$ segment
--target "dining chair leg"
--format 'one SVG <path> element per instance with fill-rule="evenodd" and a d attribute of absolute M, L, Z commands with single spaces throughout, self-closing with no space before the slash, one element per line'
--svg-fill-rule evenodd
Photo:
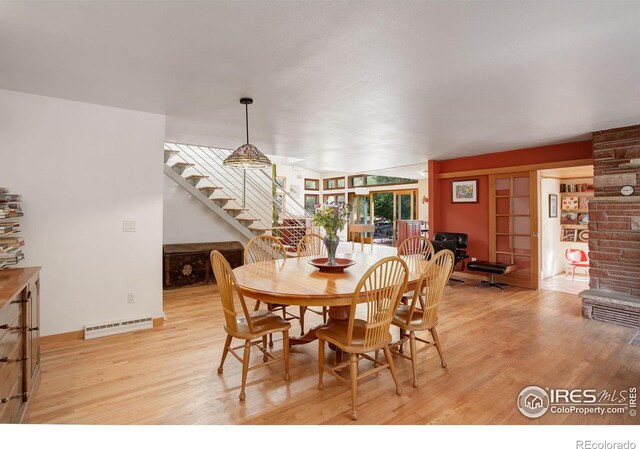
<path fill-rule="evenodd" d="M 357 418 L 356 404 L 357 396 L 357 387 L 358 365 L 358 358 L 357 354 L 351 353 L 350 356 L 350 370 L 351 384 L 352 406 L 352 411 L 351 416 L 352 420 L 356 420 Z"/>
<path fill-rule="evenodd" d="M 386 360 L 389 365 L 389 368 L 396 386 L 396 392 L 397 396 L 402 394 L 402 390 L 399 383 L 396 372 L 394 363 L 389 349 L 388 346 L 384 348 L 384 352 Z"/>
<path fill-rule="evenodd" d="M 441 345 L 438 334 L 435 327 L 430 330 L 430 331 L 434 340 L 435 345 L 439 355 L 441 359 L 441 367 L 443 368 L 447 368 L 447 365 L 443 357 L 443 354 Z"/>
<path fill-rule="evenodd" d="M 240 401 L 245 401 L 245 391 L 246 381 L 249 365 L 250 353 L 251 341 L 246 339 L 244 347 L 243 359 L 242 376 L 242 382 L 241 391 L 239 397 Z"/>
<path fill-rule="evenodd" d="M 267 335 L 264 335 L 262 338 L 263 352 L 263 362 L 267 362 L 268 361 L 267 350 Z"/>
<path fill-rule="evenodd" d="M 324 388 L 323 382 L 324 366 L 325 347 L 325 343 L 323 339 L 318 339 L 318 377 L 318 390 L 323 390 Z"/>
<path fill-rule="evenodd" d="M 269 346 L 272 347 L 273 347 L 273 334 L 269 334 Z"/>
<path fill-rule="evenodd" d="M 254 311 L 258 311 L 260 306 L 260 301 L 256 301 L 254 308 Z"/>
<path fill-rule="evenodd" d="M 232 336 L 228 334 L 226 338 L 220 364 L 217 371 L 219 374 L 223 373 L 223 366 L 227 355 L 229 351 L 229 348 L 231 344 L 232 340 Z"/>
<path fill-rule="evenodd" d="M 406 335 L 406 334 L 404 330 L 405 329 L 399 328 L 399 335 L 400 343 L 398 348 L 398 352 L 401 354 L 404 353 L 404 341 L 403 341 Z"/>
<path fill-rule="evenodd" d="M 289 368 L 289 336 L 288 330 L 284 330 L 286 331 L 283 331 L 283 349 L 284 357 L 285 377 L 285 381 L 289 381 L 290 379 Z"/>
<path fill-rule="evenodd" d="M 299 309 L 299 315 L 300 317 L 299 319 L 301 330 L 300 336 L 304 335 L 304 318 L 306 311 L 307 307 L 305 306 L 300 306 Z"/>
<path fill-rule="evenodd" d="M 326 323 L 327 321 L 327 307 L 325 306 L 324 305 L 322 309 L 323 317 L 323 323 Z"/>
<path fill-rule="evenodd" d="M 572 270 L 572 281 L 576 280 L 575 279 L 575 273 L 576 267 L 574 266 Z"/>
<path fill-rule="evenodd" d="M 413 377 L 413 387 L 416 388 L 418 387 L 417 376 L 417 358 L 416 341 L 415 332 L 410 330 L 410 349 L 411 361 Z"/>

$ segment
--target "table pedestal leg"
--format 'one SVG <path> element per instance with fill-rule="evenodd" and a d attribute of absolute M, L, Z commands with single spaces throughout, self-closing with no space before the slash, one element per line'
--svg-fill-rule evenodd
<path fill-rule="evenodd" d="M 331 306 L 329 309 L 329 318 L 326 324 L 322 324 L 314 327 L 302 336 L 295 338 L 290 337 L 289 341 L 291 346 L 293 345 L 306 344 L 317 340 L 316 331 L 321 328 L 325 327 L 332 322 L 348 321 L 350 312 L 350 306 Z M 334 345 L 329 345 L 331 349 L 335 349 Z"/>

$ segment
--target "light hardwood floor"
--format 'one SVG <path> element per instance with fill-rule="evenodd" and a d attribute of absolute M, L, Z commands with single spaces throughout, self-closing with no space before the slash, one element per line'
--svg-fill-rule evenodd
<path fill-rule="evenodd" d="M 79 340 L 46 344 L 42 348 L 42 381 L 31 411 L 29 423 L 151 424 L 350 424 L 350 390 L 333 378 L 326 378 L 324 391 L 317 391 L 317 343 L 291 348 L 291 382 L 285 382 L 280 364 L 249 372 L 246 402 L 238 403 L 241 365 L 229 356 L 222 376 L 216 373 L 225 336 L 222 326 L 221 308 L 215 285 L 177 290 L 165 293 L 166 324 L 162 328 L 88 341 Z M 404 393 L 397 397 L 390 374 L 383 372 L 359 384 L 358 424 L 575 424 L 640 423 L 638 417 L 615 416 L 546 415 L 536 420 L 526 419 L 516 408 L 516 397 L 523 387 L 530 385 L 555 388 L 627 389 L 640 381 L 640 347 L 626 344 L 638 330 L 582 319 L 577 296 L 548 290 L 532 291 L 510 288 L 503 294 L 494 289 L 474 289 L 470 282 L 447 287 L 442 305 L 439 331 L 449 369 L 441 369 L 435 349 L 419 356 L 419 389 L 411 387 L 411 367 L 407 360 L 395 358 Z M 307 322 L 318 322 L 319 317 L 310 313 Z M 296 335 L 300 329 L 294 323 L 290 335 Z M 261 358 L 256 350 L 251 359 L 258 363 Z M 279 339 L 273 349 L 282 351 Z M 334 354 L 327 349 L 327 359 L 332 360 Z"/>

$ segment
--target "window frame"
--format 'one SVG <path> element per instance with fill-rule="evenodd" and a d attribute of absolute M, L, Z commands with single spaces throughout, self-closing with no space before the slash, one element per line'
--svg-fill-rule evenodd
<path fill-rule="evenodd" d="M 321 190 L 320 189 L 320 181 L 319 179 L 309 178 L 304 178 L 304 190 L 317 191 Z M 313 188 L 307 187 L 307 183 L 308 181 L 312 182 L 315 184 L 315 188 Z"/>

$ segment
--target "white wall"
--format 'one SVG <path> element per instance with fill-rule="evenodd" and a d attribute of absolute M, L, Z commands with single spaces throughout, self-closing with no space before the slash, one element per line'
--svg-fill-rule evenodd
<path fill-rule="evenodd" d="M 26 242 L 24 266 L 41 266 L 41 327 L 43 335 L 79 330 L 86 324 L 142 316 L 162 317 L 162 200 L 164 116 L 9 91 L 0 90 L 0 184 L 23 196 L 25 216 L 22 220 Z M 137 233 L 122 233 L 122 223 L 124 219 L 137 221 Z M 136 303 L 127 304 L 128 292 L 136 293 Z"/>
<path fill-rule="evenodd" d="M 248 239 L 195 198 L 188 192 L 167 176 L 163 174 L 164 180 L 163 240 L 164 243 L 200 243 L 207 242 L 240 241 L 243 245 L 247 243 Z"/>
<path fill-rule="evenodd" d="M 564 256 L 561 249 L 561 227 L 560 223 L 561 201 L 559 190 L 560 181 L 558 179 L 544 178 L 541 181 L 541 278 L 543 279 L 560 273 L 564 271 Z M 558 204 L 557 207 L 557 217 L 553 218 L 549 218 L 549 194 L 557 195 Z"/>

